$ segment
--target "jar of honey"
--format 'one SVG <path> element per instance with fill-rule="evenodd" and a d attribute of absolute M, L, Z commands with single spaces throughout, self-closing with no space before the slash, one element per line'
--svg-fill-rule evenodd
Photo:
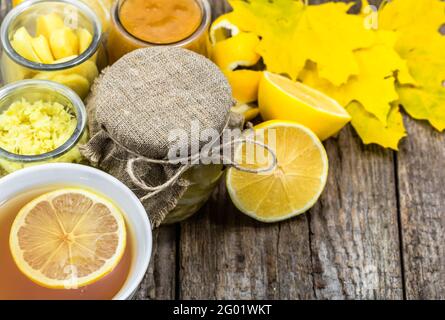
<path fill-rule="evenodd" d="M 136 49 L 153 46 L 174 46 L 189 49 L 208 57 L 208 31 L 211 20 L 211 9 L 207 0 L 118 0 L 112 9 L 111 16 L 111 24 L 107 47 L 110 63 L 114 63 L 124 55 Z"/>
<path fill-rule="evenodd" d="M 35 79 L 55 81 L 71 88 L 83 99 L 88 95 L 91 86 L 101 69 L 107 65 L 106 53 L 102 38 L 102 24 L 97 14 L 87 5 L 77 0 L 29 0 L 21 3 L 10 11 L 5 18 L 0 29 L 0 40 L 3 50 L 1 58 L 1 71 L 3 82 L 8 83 L 26 79 Z"/>

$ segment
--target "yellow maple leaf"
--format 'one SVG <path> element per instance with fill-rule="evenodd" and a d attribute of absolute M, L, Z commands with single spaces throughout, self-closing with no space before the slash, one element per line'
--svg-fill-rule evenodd
<path fill-rule="evenodd" d="M 363 0 L 362 12 L 358 15 L 348 14 L 351 4 L 337 3 L 327 3 L 319 5 L 305 5 L 300 0 L 229 0 L 234 10 L 230 14 L 230 22 L 236 25 L 240 32 L 251 32 L 260 39 L 255 51 L 261 56 L 268 71 L 289 76 L 326 93 L 348 109 L 353 118 L 351 122 L 365 143 L 376 143 L 396 150 L 399 141 L 405 134 L 402 118 L 398 106 L 393 106 L 397 100 L 413 118 L 427 120 L 438 130 L 445 130 L 445 60 L 443 56 L 445 49 L 445 38 L 438 33 L 445 22 L 445 1 L 435 0 L 385 0 L 378 10 Z"/>
<path fill-rule="evenodd" d="M 409 115 L 416 119 L 428 120 L 433 127 L 440 131 L 445 130 L 445 89 L 444 85 L 445 77 L 445 62 L 443 56 L 445 49 L 445 37 L 438 32 L 445 22 L 445 3 L 438 0 L 394 0 L 384 6 L 380 13 L 379 25 L 383 28 L 396 31 L 398 36 L 396 48 L 401 57 L 407 61 L 409 70 L 415 81 L 414 85 L 403 84 L 399 86 L 398 91 L 400 102 Z"/>
<path fill-rule="evenodd" d="M 258 0 L 249 2 L 238 0 L 233 0 L 229 2 L 234 9 L 232 19 L 242 30 L 256 33 L 261 39 L 257 51 L 263 58 L 268 70 L 275 73 L 286 74 L 295 80 L 309 60 L 317 63 L 320 75 L 334 84 L 339 85 L 346 82 L 350 76 L 358 74 L 359 67 L 353 53 L 354 50 L 371 46 L 373 41 L 373 33 L 365 28 L 362 17 L 346 14 L 351 5 L 340 3 L 327 3 L 319 5 L 304 6 L 302 1 L 288 0 Z"/>
<path fill-rule="evenodd" d="M 359 70 L 358 75 L 351 77 L 347 83 L 338 87 L 321 78 L 318 73 L 318 66 L 316 67 L 312 64 L 307 64 L 305 70 L 301 73 L 299 78 L 306 84 L 316 88 L 331 96 L 344 106 L 348 105 L 351 101 L 359 101 L 365 110 L 373 115 L 385 126 L 392 103 L 399 98 L 395 85 L 396 78 L 401 79 L 405 83 L 412 84 L 414 81 L 409 72 L 406 63 L 397 53 L 394 49 L 395 38 L 392 32 L 382 31 L 377 31 L 375 37 L 375 42 L 372 47 L 355 51 L 354 56 L 359 66 Z"/>
<path fill-rule="evenodd" d="M 421 120 L 427 120 L 436 130 L 443 131 L 445 128 L 445 89 L 444 85 L 445 77 L 445 60 L 442 55 L 445 51 L 445 38 L 437 33 L 429 37 L 427 41 L 415 48 L 405 55 L 410 69 L 413 76 L 416 80 L 416 86 L 401 85 L 398 89 L 398 93 L 400 97 L 400 102 L 411 117 Z"/>
<path fill-rule="evenodd" d="M 390 148 L 394 150 L 398 150 L 398 144 L 401 139 L 407 135 L 404 127 L 402 114 L 400 113 L 399 108 L 396 104 L 393 104 L 391 108 L 385 126 L 374 116 L 366 111 L 359 102 L 351 102 L 346 109 L 352 117 L 352 125 L 364 143 L 367 144 L 375 143 L 387 148 Z"/>
<path fill-rule="evenodd" d="M 257 51 L 263 58 L 268 70 L 279 73 L 283 73 L 294 76 L 300 72 L 305 63 L 292 58 L 290 54 L 296 46 L 295 30 L 299 22 L 304 6 L 303 1 L 285 0 L 259 0 L 248 2 L 240 0 L 230 0 L 229 2 L 233 9 L 230 15 L 231 22 L 235 24 L 242 31 L 254 33 L 263 39 L 257 49 Z"/>
<path fill-rule="evenodd" d="M 417 47 L 419 42 L 426 36 L 436 33 L 444 22 L 445 12 L 445 2 L 438 0 L 393 0 L 386 1 L 379 12 L 378 18 L 379 20 L 378 27 L 388 30 L 397 31 L 399 35 L 396 48 L 402 56 L 410 51 L 413 47 Z"/>

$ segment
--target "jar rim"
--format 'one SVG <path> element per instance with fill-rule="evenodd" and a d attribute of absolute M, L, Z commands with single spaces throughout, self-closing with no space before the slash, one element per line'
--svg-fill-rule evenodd
<path fill-rule="evenodd" d="M 5 98 L 11 95 L 19 89 L 34 88 L 41 88 L 50 89 L 56 92 L 71 102 L 76 113 L 76 117 L 77 123 L 74 131 L 70 138 L 66 142 L 56 149 L 49 152 L 38 155 L 19 155 L 8 151 L 0 147 L 0 157 L 13 162 L 27 163 L 42 162 L 54 159 L 65 154 L 75 147 L 80 140 L 85 130 L 87 121 L 87 114 L 85 106 L 83 102 L 77 94 L 71 89 L 58 83 L 46 80 L 21 80 L 5 86 L 0 89 L 0 100 Z"/>
<path fill-rule="evenodd" d="M 202 34 L 207 28 L 210 24 L 211 18 L 211 8 L 208 0 L 195 0 L 199 5 L 201 9 L 202 13 L 202 19 L 201 23 L 197 29 L 189 36 L 181 40 L 176 42 L 166 43 L 155 43 L 146 41 L 139 38 L 128 32 L 122 24 L 119 17 L 120 1 L 115 1 L 111 11 L 112 22 L 114 23 L 116 28 L 127 37 L 142 47 L 153 46 L 179 46 L 183 47 L 192 42 Z"/>
<path fill-rule="evenodd" d="M 102 25 L 99 18 L 89 6 L 78 0 L 29 0 L 23 2 L 11 10 L 6 16 L 1 24 L 0 33 L 0 41 L 4 51 L 13 61 L 20 65 L 34 70 L 45 71 L 56 71 L 68 69 L 79 65 L 83 63 L 93 56 L 98 51 L 102 36 Z M 93 26 L 93 38 L 89 48 L 75 58 L 71 60 L 55 64 L 51 64 L 37 63 L 29 60 L 23 57 L 14 50 L 11 44 L 8 33 L 10 24 L 24 12 L 36 4 L 45 3 L 45 2 L 58 4 L 63 3 L 74 6 L 86 16 Z"/>

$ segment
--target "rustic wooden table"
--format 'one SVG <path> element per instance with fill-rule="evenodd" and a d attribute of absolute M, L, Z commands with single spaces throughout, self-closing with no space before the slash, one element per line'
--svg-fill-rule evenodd
<path fill-rule="evenodd" d="M 270 225 L 259 223 L 239 213 L 229 200 L 223 182 L 206 206 L 193 218 L 181 224 L 161 228 L 155 231 L 152 263 L 135 298 L 142 299 L 402 299 L 445 299 L 445 134 L 438 133 L 425 123 L 404 118 L 410 138 L 404 140 L 398 153 L 375 146 L 364 146 L 353 130 L 348 126 L 337 138 L 328 140 L 325 144 L 330 160 L 330 174 L 326 189 L 319 202 L 310 212 L 289 221 Z M 222 0 L 212 0 L 215 17 L 229 9 L 228 5 Z"/>

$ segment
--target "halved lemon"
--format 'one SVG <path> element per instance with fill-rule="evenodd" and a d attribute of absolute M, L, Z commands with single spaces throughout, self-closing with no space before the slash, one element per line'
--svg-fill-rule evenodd
<path fill-rule="evenodd" d="M 21 272 L 34 282 L 44 287 L 56 289 L 75 289 L 96 282 L 112 271 L 119 262 L 124 252 L 126 244 L 126 231 L 124 219 L 120 210 L 108 200 L 87 190 L 69 188 L 59 190 L 45 194 L 27 204 L 18 214 L 12 226 L 10 234 L 10 249 L 14 260 Z"/>
<path fill-rule="evenodd" d="M 230 197 L 238 209 L 252 218 L 265 222 L 276 222 L 290 218 L 305 212 L 313 206 L 320 196 L 326 184 L 328 173 L 328 160 L 326 152 L 321 142 L 313 132 L 300 124 L 290 121 L 280 121 L 276 120 L 263 123 L 255 127 L 249 138 L 263 143 L 271 148 L 276 155 L 277 165 L 274 170 L 263 173 L 250 173 L 231 168 L 227 171 L 226 183 Z M 264 155 L 264 148 L 256 147 L 250 142 L 237 148 L 235 155 L 235 161 L 240 163 L 242 167 L 253 169 L 263 169 L 270 166 L 272 159 L 270 155 Z"/>
<path fill-rule="evenodd" d="M 321 92 L 299 82 L 295 82 L 283 76 L 264 71 L 259 87 L 259 106 L 262 117 L 266 120 L 278 119 L 295 121 L 309 128 L 322 140 L 324 140 L 336 134 L 351 120 L 351 117 L 345 109 L 335 100 Z"/>

